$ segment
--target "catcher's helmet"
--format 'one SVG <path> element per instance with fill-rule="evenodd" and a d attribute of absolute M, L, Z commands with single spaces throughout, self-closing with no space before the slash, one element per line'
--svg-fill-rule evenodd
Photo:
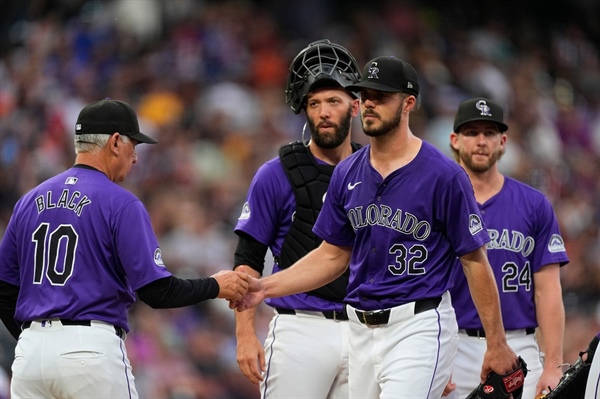
<path fill-rule="evenodd" d="M 342 46 L 323 39 L 311 43 L 296 56 L 291 65 L 288 74 L 286 90 L 286 100 L 295 114 L 299 113 L 304 106 L 307 93 L 319 87 L 338 86 L 344 88 L 359 81 L 361 76 L 360 70 L 354 57 Z"/>

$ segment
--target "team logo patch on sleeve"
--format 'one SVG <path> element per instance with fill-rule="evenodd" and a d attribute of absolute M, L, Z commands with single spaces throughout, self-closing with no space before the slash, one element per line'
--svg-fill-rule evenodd
<path fill-rule="evenodd" d="M 162 254 L 160 248 L 157 248 L 154 253 L 154 261 L 156 265 L 163 267 L 165 266 L 162 258 Z"/>
<path fill-rule="evenodd" d="M 469 230 L 472 235 L 474 235 L 479 232 L 483 230 L 483 225 L 479 215 L 473 214 L 472 213 L 469 217 Z"/>
<path fill-rule="evenodd" d="M 566 251 L 564 243 L 564 241 L 560 235 L 556 234 L 552 235 L 549 242 L 548 247 L 549 252 L 553 253 L 564 252 Z"/>
<path fill-rule="evenodd" d="M 249 203 L 247 202 L 243 205 L 241 214 L 238 219 L 239 220 L 245 220 L 249 219 L 251 213 Z"/>

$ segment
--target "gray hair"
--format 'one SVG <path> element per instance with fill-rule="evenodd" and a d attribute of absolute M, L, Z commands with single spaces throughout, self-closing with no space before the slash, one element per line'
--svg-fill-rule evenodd
<path fill-rule="evenodd" d="M 107 134 L 76 134 L 74 140 L 75 152 L 76 154 L 88 152 L 99 152 L 107 143 L 111 135 Z M 121 139 L 126 143 L 130 143 L 130 138 L 124 135 L 120 135 Z"/>

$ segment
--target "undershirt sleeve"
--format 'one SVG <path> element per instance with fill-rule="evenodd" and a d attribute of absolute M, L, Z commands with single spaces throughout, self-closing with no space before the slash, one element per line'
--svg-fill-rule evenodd
<path fill-rule="evenodd" d="M 17 300 L 19 292 L 19 287 L 0 280 L 0 318 L 8 330 L 15 339 L 18 339 L 21 332 L 21 329 L 14 318 L 15 314 Z"/>
<path fill-rule="evenodd" d="M 268 248 L 268 246 L 258 241 L 248 234 L 241 231 L 237 231 L 238 239 L 238 243 L 234 255 L 234 268 L 241 265 L 247 265 L 262 275 L 264 268 L 265 258 Z"/>
<path fill-rule="evenodd" d="M 140 288 L 137 292 L 139 299 L 151 307 L 157 309 L 175 308 L 193 305 L 206 300 L 216 298 L 219 293 L 219 286 L 215 278 L 210 277 L 195 279 L 181 279 L 174 276 L 168 276 L 154 281 Z"/>

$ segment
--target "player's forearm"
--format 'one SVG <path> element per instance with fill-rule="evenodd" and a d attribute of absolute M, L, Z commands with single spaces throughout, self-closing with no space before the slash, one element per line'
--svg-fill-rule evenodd
<path fill-rule="evenodd" d="M 485 254 L 482 250 L 461 258 L 472 298 L 486 334 L 486 340 L 488 345 L 493 345 L 496 343 L 505 341 L 505 333 L 502 318 L 499 299 L 496 282 L 492 271 Z"/>
<path fill-rule="evenodd" d="M 256 314 L 257 308 L 255 307 L 242 312 L 234 310 L 235 315 L 236 331 L 236 336 L 239 340 L 242 336 L 252 335 L 256 336 L 255 323 Z"/>
<path fill-rule="evenodd" d="M 279 297 L 309 291 L 320 287 L 332 281 L 344 273 L 349 263 L 351 252 L 351 247 L 339 247 L 323 242 L 320 246 L 306 255 L 289 268 L 262 279 L 262 286 L 266 297 Z"/>
<path fill-rule="evenodd" d="M 565 314 L 560 281 L 558 264 L 552 266 L 548 266 L 534 275 L 535 281 L 535 292 L 536 316 L 541 336 L 541 349 L 545 355 L 544 368 L 555 368 L 563 363 L 563 344 L 565 324 Z"/>
<path fill-rule="evenodd" d="M 236 332 L 236 337 L 239 339 L 244 336 L 251 334 L 255 336 L 256 335 L 255 326 L 256 312 L 257 308 L 252 308 L 242 312 L 235 310 Z M 256 278 L 260 278 L 260 273 L 253 269 L 247 265 L 240 265 L 235 268 L 235 270 L 244 272 Z"/>
<path fill-rule="evenodd" d="M 562 312 L 555 308 L 553 312 L 540 320 L 538 317 L 538 321 L 540 333 L 543 337 L 542 342 L 543 344 L 541 350 L 544 354 L 544 367 L 555 368 L 564 363 L 563 360 L 563 345 L 565 322 L 565 318 L 564 309 Z"/>
<path fill-rule="evenodd" d="M 488 344 L 492 344 L 501 340 L 505 341 L 505 334 L 500 307 L 499 298 L 496 286 L 493 277 L 489 279 L 482 280 L 481 287 L 471 291 L 476 308 L 486 334 L 486 339 Z"/>

